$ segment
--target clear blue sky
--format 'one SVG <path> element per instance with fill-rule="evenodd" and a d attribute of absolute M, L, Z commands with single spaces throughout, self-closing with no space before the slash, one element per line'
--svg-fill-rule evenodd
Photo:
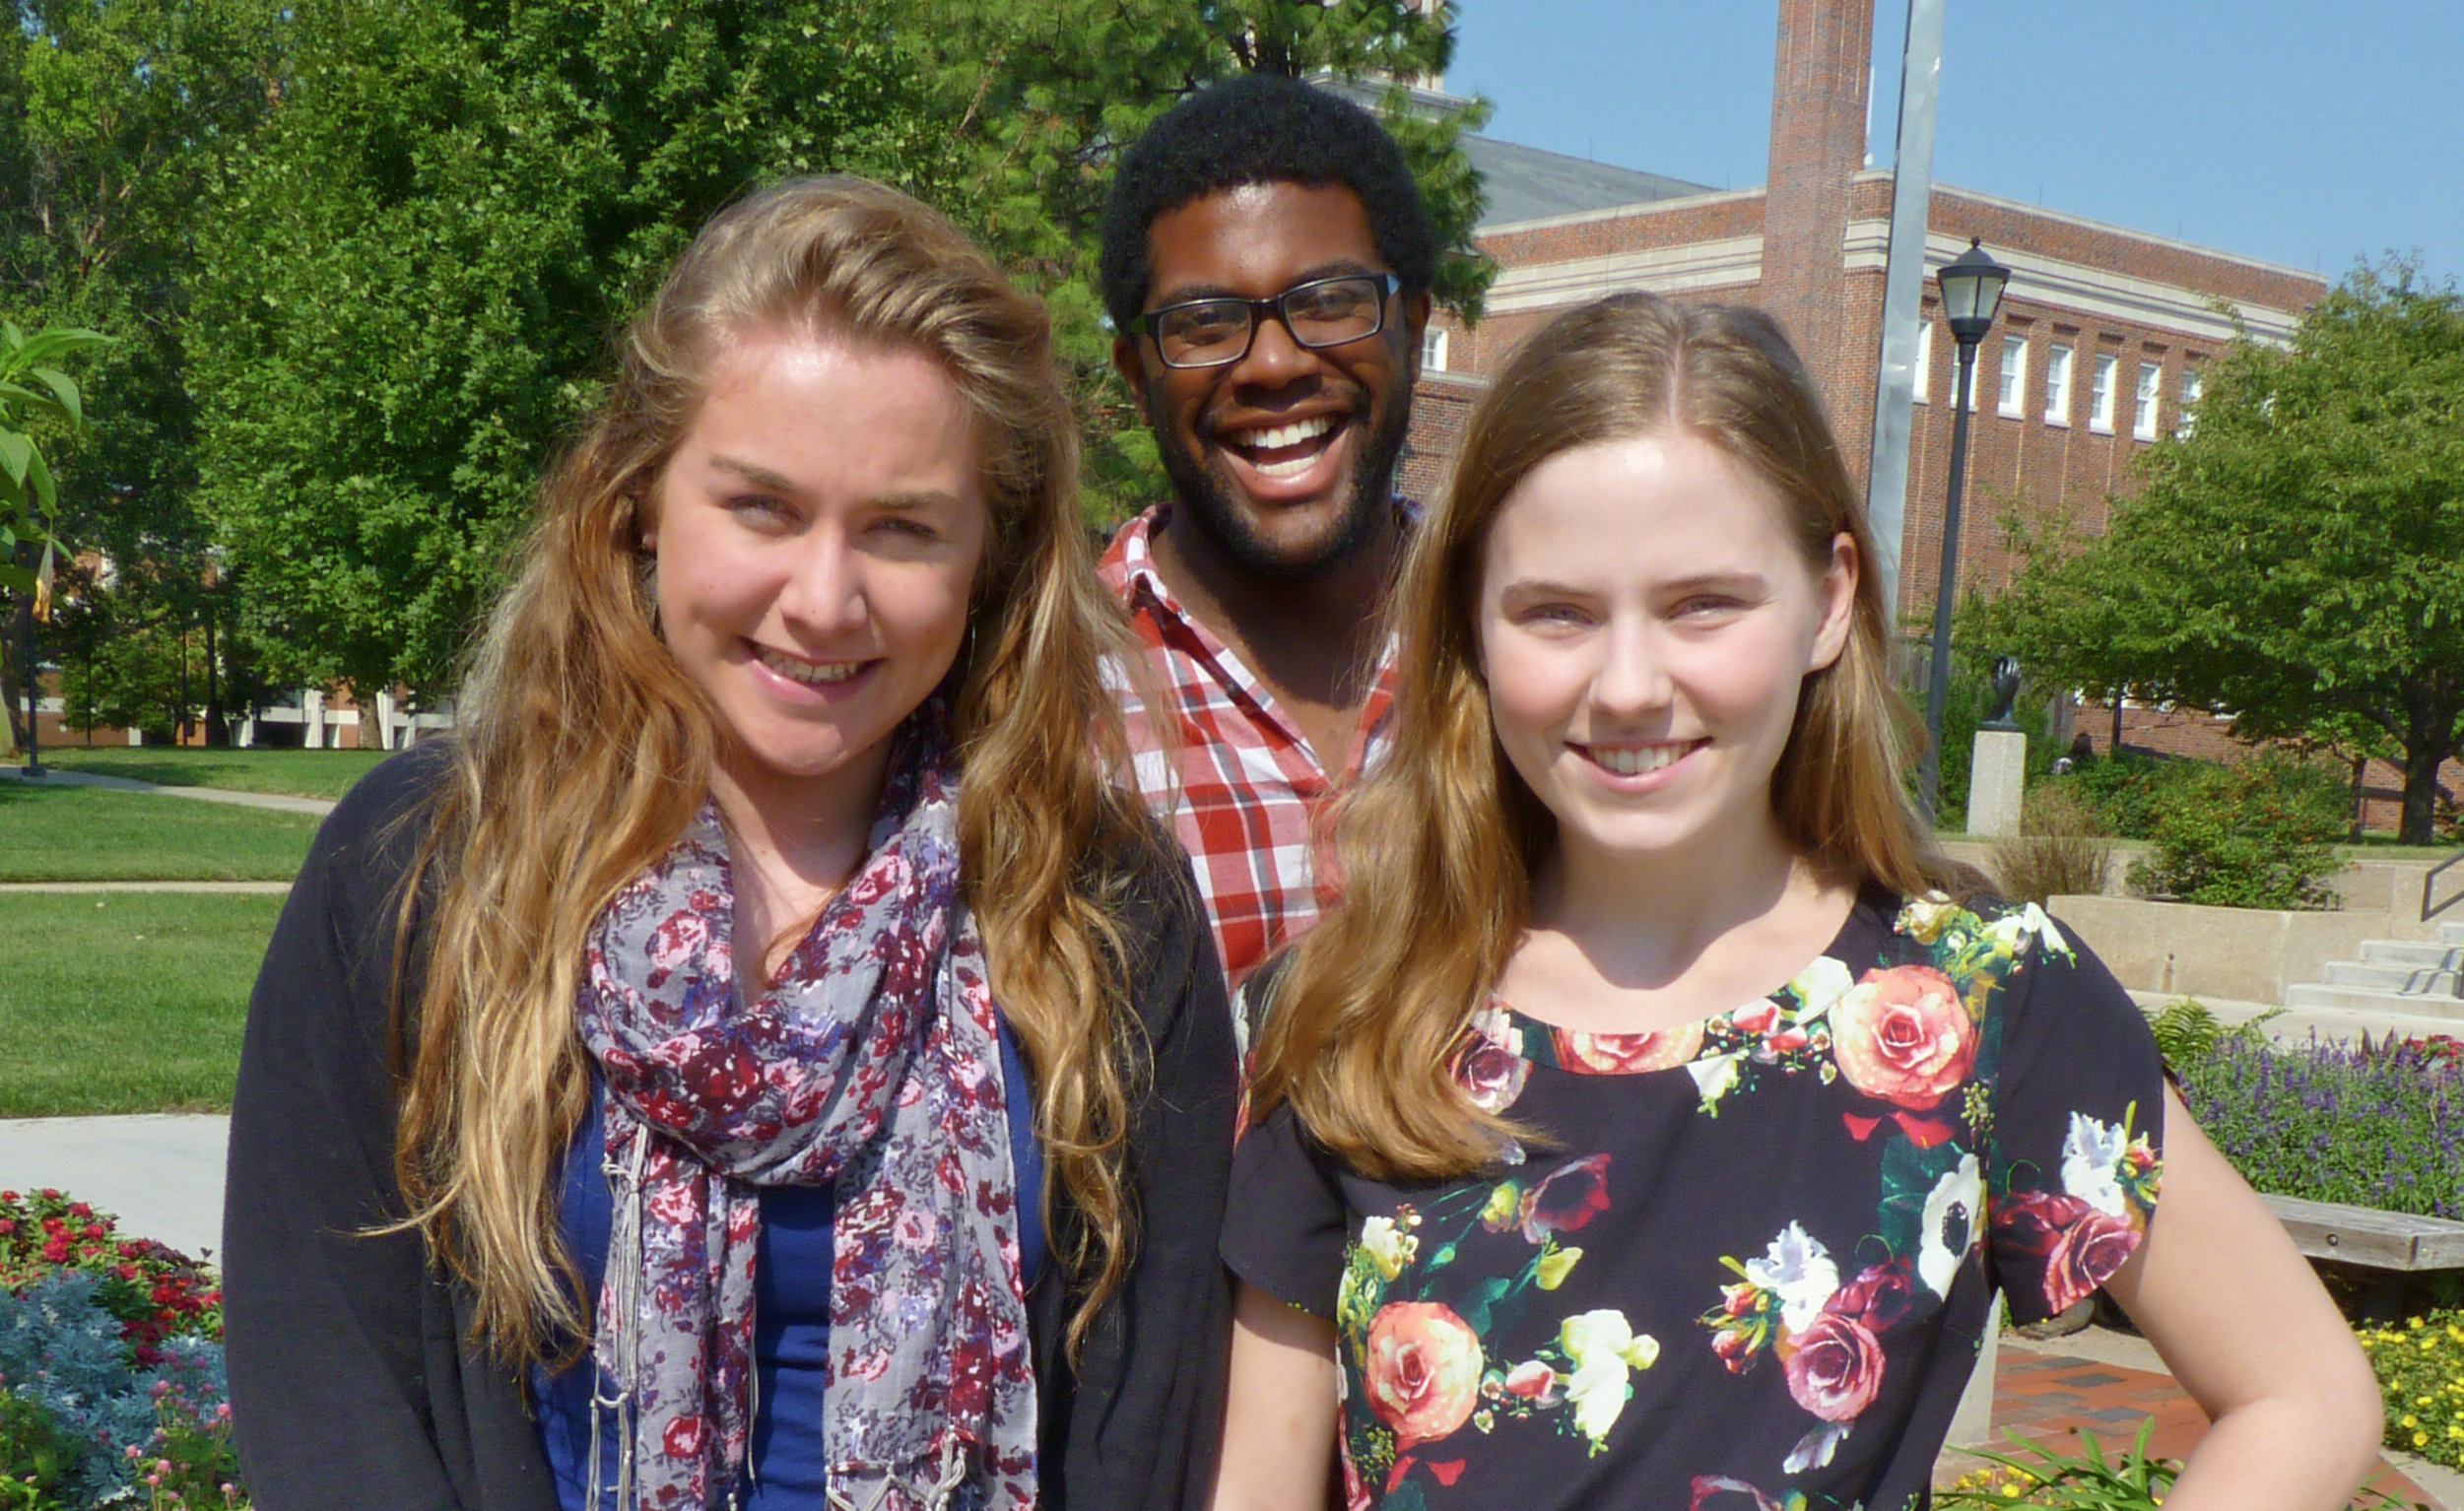
<path fill-rule="evenodd" d="M 2417 250 L 2432 278 L 2464 277 L 2464 3 L 2435 0 L 1948 0 L 1935 179 L 2111 223 L 2341 277 L 2359 256 Z M 1746 187 L 1765 180 L 1777 0 L 1458 0 L 1459 42 L 1447 89 L 1494 101 L 1491 136 L 1722 187 Z M 1891 164 L 1906 0 L 1878 0 L 1871 150 L 1878 167 Z"/>

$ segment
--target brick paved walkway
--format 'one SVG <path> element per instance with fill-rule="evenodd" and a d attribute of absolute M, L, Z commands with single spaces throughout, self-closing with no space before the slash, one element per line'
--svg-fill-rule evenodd
<path fill-rule="evenodd" d="M 2129 1451 L 2143 1422 L 2152 1416 L 2158 1421 L 2148 1449 L 2155 1458 L 2185 1460 L 2206 1430 L 2209 1419 L 2169 1375 L 2062 1353 L 2032 1351 L 2006 1336 L 1998 1360 L 1993 1421 L 1997 1443 L 2007 1444 L 2004 1431 L 2071 1453 L 2079 1451 L 2079 1433 L 2093 1434 L 2109 1458 Z M 2383 1470 L 2369 1485 L 2408 1504 L 2422 1499 L 2424 1492 L 2392 1468 Z M 1984 1464 L 1955 1451 L 1944 1455 L 1935 1476 L 1944 1484 Z"/>

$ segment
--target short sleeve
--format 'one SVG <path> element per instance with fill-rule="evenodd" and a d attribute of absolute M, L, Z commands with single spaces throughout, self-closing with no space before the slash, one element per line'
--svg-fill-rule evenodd
<path fill-rule="evenodd" d="M 1289 1102 L 1279 1106 L 1241 1141 L 1235 1152 L 1221 1252 L 1226 1265 L 1239 1278 L 1298 1308 L 1323 1318 L 1334 1318 L 1351 1221 L 1333 1159 L 1308 1140 Z"/>
<path fill-rule="evenodd" d="M 2149 1230 L 2159 1193 L 2164 1115 L 2163 1063 L 2146 1018 L 2106 966 L 2039 910 L 2030 906 L 2023 915 L 2032 935 L 1999 1010 L 1998 1064 L 1993 1078 L 1988 1201 L 1992 1270 L 2018 1324 L 2040 1321 L 2095 1293 L 2137 1250 Z"/>

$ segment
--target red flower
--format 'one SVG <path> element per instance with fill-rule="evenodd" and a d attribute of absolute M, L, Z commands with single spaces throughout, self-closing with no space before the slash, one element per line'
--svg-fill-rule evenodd
<path fill-rule="evenodd" d="M 1799 1406 L 1826 1422 L 1853 1421 L 1874 1401 L 1882 1382 L 1885 1360 L 1880 1343 L 1862 1322 L 1826 1310 L 1793 1340 L 1793 1349 L 1786 1358 L 1785 1371 L 1790 1394 Z"/>
<path fill-rule="evenodd" d="M 1541 1243 L 1552 1233 L 1577 1231 L 1610 1206 L 1606 1183 L 1609 1154 L 1602 1152 L 1567 1164 L 1551 1173 L 1522 1196 L 1519 1211 L 1522 1231 L 1528 1242 Z"/>
<path fill-rule="evenodd" d="M 1895 1260 L 1883 1265 L 1870 1267 L 1836 1291 L 1827 1306 L 1827 1310 L 1860 1321 L 1871 1333 L 1879 1334 L 1889 1330 L 1906 1315 L 1914 1302 L 1915 1287 L 1905 1260 Z"/>
<path fill-rule="evenodd" d="M 2115 1273 L 2136 1249 L 2142 1237 L 2136 1224 L 2126 1218 L 2092 1208 L 2056 1235 L 2046 1255 L 2044 1291 L 2048 1312 L 2059 1312 L 2092 1294 Z"/>
<path fill-rule="evenodd" d="M 2014 1251 L 2031 1256 L 2048 1255 L 2063 1233 L 2094 1209 L 2077 1197 L 2045 1192 L 2031 1192 L 2016 1195 L 1992 1206 L 1993 1224 L 2003 1244 Z"/>
<path fill-rule="evenodd" d="M 705 1435 L 705 1419 L 700 1413 L 690 1413 L 678 1417 L 668 1425 L 663 1437 L 663 1449 L 670 1457 L 682 1460 L 698 1459 L 702 1452 Z"/>

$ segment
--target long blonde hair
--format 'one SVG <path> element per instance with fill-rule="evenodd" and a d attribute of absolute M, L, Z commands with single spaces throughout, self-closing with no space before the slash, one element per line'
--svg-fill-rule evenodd
<path fill-rule="evenodd" d="M 995 991 L 1034 1076 L 1034 1126 L 1078 1218 L 1053 1233 L 1082 1297 L 1068 1333 L 1072 1349 L 1125 1272 L 1135 1239 L 1122 1147 L 1144 1063 L 1110 909 L 1153 825 L 1109 774 L 1128 767 L 1117 708 L 1100 682 L 1100 661 L 1124 643 L 1076 507 L 1076 425 L 1053 369 L 1045 312 L 936 211 L 862 179 L 791 181 L 747 198 L 706 226 L 624 337 L 616 377 L 578 441 L 547 480 L 517 581 L 499 605 L 466 684 L 463 727 L 400 918 L 406 943 L 421 912 L 417 1037 L 394 1156 L 411 1216 L 438 1259 L 475 1295 L 477 1333 L 510 1362 L 570 1355 L 590 1331 L 574 1305 L 576 1273 L 557 1231 L 557 1172 L 588 1103 L 588 1073 L 573 1015 L 587 932 L 617 890 L 666 853 L 703 800 L 725 737 L 717 711 L 679 669 L 657 633 L 641 537 L 663 469 L 695 419 L 714 353 L 743 332 L 784 329 L 926 355 L 952 379 L 972 417 L 992 521 L 965 646 L 946 683 L 963 778 L 959 824 L 964 888 L 984 940 Z"/>
<path fill-rule="evenodd" d="M 1488 1164 L 1503 1126 L 1469 1103 L 1450 1074 L 1471 1015 L 1498 978 L 1529 924 L 1531 873 L 1555 840 L 1555 821 L 1498 748 L 1480 666 L 1477 608 L 1486 540 L 1502 506 L 1541 464 L 1577 447 L 1674 429 L 1706 440 L 1768 485 L 1789 510 L 1788 529 L 1811 570 L 1824 570 L 1837 535 L 1852 536 L 1860 564 L 1877 559 L 1861 509 L 1813 384 L 1776 324 L 1761 311 L 1622 295 L 1568 312 L 1529 338 L 1474 413 L 1448 497 L 1422 521 L 1393 600 L 1403 656 L 1391 751 L 1337 811 L 1333 839 L 1343 897 L 1299 946 L 1261 1035 L 1252 1112 L 1289 1100 L 1314 1137 L 1366 1175 L 1443 1179 Z M 1773 811 L 1791 846 L 1830 878 L 1915 892 L 1959 882 L 1962 873 L 1938 855 L 1903 794 L 1906 718 L 1888 675 L 1889 624 L 1876 576 L 1859 572 L 1846 649 L 1831 666 L 1808 675 L 1772 784 Z"/>

